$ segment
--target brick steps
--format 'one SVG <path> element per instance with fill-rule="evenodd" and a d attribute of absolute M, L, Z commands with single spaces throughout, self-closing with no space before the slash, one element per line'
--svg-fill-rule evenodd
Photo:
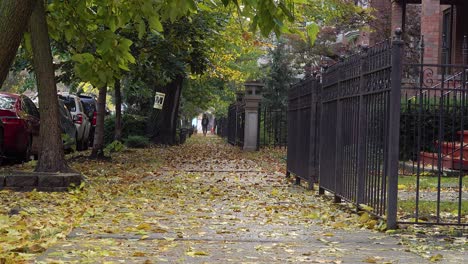
<path fill-rule="evenodd" d="M 439 143 L 437 140 L 434 144 L 437 149 L 441 148 L 441 165 L 442 169 L 461 170 L 468 170 L 468 131 L 458 131 L 457 134 L 458 136 L 462 136 L 463 142 L 444 142 Z M 428 167 L 437 167 L 439 164 L 439 157 L 438 153 L 424 152 L 420 152 L 420 159 L 423 166 Z M 463 155 L 463 159 L 461 159 L 461 155 Z"/>

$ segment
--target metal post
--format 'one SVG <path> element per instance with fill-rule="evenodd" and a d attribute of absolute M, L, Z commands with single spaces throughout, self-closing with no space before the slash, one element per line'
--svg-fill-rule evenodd
<path fill-rule="evenodd" d="M 462 52 L 463 60 L 463 65 L 467 65 L 468 63 L 468 39 L 467 35 L 464 35 L 463 40 Z"/>
<path fill-rule="evenodd" d="M 442 61 L 443 59 L 442 64 L 447 64 L 448 62 L 448 51 L 447 42 L 447 38 L 446 34 L 442 34 Z"/>
<path fill-rule="evenodd" d="M 387 161 L 387 170 L 386 175 L 388 183 L 387 188 L 388 203 L 387 206 L 387 227 L 390 229 L 397 229 L 397 217 L 398 181 L 398 171 L 399 149 L 400 120 L 401 94 L 402 62 L 403 42 L 401 38 L 402 32 L 399 28 L 395 32 L 395 38 L 392 43 L 392 60 L 391 83 L 390 100 L 389 123 L 388 127 L 389 131 Z"/>
<path fill-rule="evenodd" d="M 338 179 L 342 180 L 343 170 L 343 164 L 342 155 L 343 157 L 342 148 L 342 106 L 341 97 L 336 97 L 337 105 L 336 107 L 337 111 L 337 119 L 335 130 L 335 140 L 336 144 L 335 149 L 336 156 L 335 159 L 334 184 L 335 198 L 335 202 L 339 203 L 341 200 L 337 195 L 337 193 L 342 191 L 342 182 L 338 183 Z M 338 91 L 341 87 L 341 81 L 344 75 L 343 71 L 339 71 L 340 77 L 338 83 Z M 344 64 L 344 56 L 340 56 L 340 68 L 342 68 Z"/>
<path fill-rule="evenodd" d="M 419 199 L 420 195 L 419 193 L 421 166 L 421 148 L 422 126 L 423 100 L 423 95 L 424 73 L 424 35 L 421 36 L 420 49 L 421 54 L 420 61 L 420 75 L 419 86 L 418 113 L 417 120 L 418 124 L 417 135 L 417 147 L 416 151 L 417 155 L 417 161 L 416 184 L 416 195 L 415 200 L 416 198 L 415 218 L 417 223 L 419 216 Z"/>
<path fill-rule="evenodd" d="M 368 46 L 362 46 L 362 55 L 360 61 L 360 75 L 359 94 L 358 135 L 358 142 L 357 173 L 357 195 L 356 193 L 357 201 L 356 200 L 357 206 L 365 202 L 365 181 L 366 155 L 367 125 L 366 103 L 364 95 L 365 89 L 366 81 L 364 77 L 367 67 L 366 68 Z"/>

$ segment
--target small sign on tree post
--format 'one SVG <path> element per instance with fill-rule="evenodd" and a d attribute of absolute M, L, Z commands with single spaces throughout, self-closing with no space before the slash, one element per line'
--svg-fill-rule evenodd
<path fill-rule="evenodd" d="M 163 107 L 165 96 L 165 94 L 164 93 L 156 92 L 154 105 L 153 108 L 158 109 L 162 109 Z"/>

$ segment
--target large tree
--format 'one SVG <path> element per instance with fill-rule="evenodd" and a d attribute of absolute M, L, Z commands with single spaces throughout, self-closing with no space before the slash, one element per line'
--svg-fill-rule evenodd
<path fill-rule="evenodd" d="M 101 96 L 106 96 L 108 86 L 114 86 L 114 80 L 121 78 L 123 74 L 129 70 L 129 65 L 136 62 L 130 51 L 133 42 L 121 34 L 127 27 L 136 28 L 139 38 L 143 38 L 147 32 L 160 32 L 164 30 L 162 22 L 167 21 L 172 23 L 183 17 L 189 17 L 202 11 L 210 12 L 217 9 L 231 14 L 236 9 L 242 19 L 249 18 L 251 28 L 254 32 L 258 28 L 265 37 L 272 31 L 279 35 L 284 32 L 288 32 L 287 21 L 292 21 L 296 15 L 291 12 L 295 2 L 299 5 L 304 5 L 304 1 L 298 0 L 283 1 L 269 0 L 250 1 L 224 0 L 207 2 L 190 0 L 174 1 L 170 0 L 158 1 L 147 0 L 135 1 L 92 0 L 77 0 L 75 1 L 49 1 L 47 16 L 49 24 L 49 34 L 54 40 L 66 47 L 71 56 L 74 66 L 74 71 L 79 79 L 99 87 Z M 14 12 L 18 17 L 12 20 L 9 12 L 2 11 L 0 17 L 3 29 L 13 29 L 0 39 L 6 40 L 22 35 L 29 12 Z M 339 0 L 329 0 L 327 1 L 313 1 L 315 7 L 321 7 L 315 13 L 339 14 L 342 10 L 335 11 Z M 8 49 L 7 53 L 0 53 L 0 62 L 7 62 L 0 65 L 3 71 L 11 65 L 10 57 L 16 50 Z M 98 116 L 97 131 L 102 131 L 105 112 L 105 107 L 101 107 L 106 98 L 101 98 Z M 104 145 L 103 133 L 98 132 L 92 154 L 101 153 Z M 173 98 L 173 112 L 178 107 L 180 91 L 175 90 Z M 312 23 L 307 26 L 309 37 L 313 37 L 316 31 L 317 26 Z M 187 74 L 181 74 L 170 80 L 166 85 L 173 81 L 177 85 Z M 23 7 L 28 7 L 28 1 L 3 0 L 2 4 L 15 2 L 23 4 Z M 14 10 L 5 4 L 1 10 Z M 202 66 L 194 64 L 189 68 Z M 8 47 L 17 45 L 9 44 Z M 187 72 L 193 72 L 192 68 Z"/>
<path fill-rule="evenodd" d="M 26 29 L 29 18 L 33 10 L 36 0 L 2 0 L 0 3 L 0 73 L 0 87 L 1 87 L 7 75 L 17 51 Z"/>
<path fill-rule="evenodd" d="M 36 167 L 36 171 L 45 172 L 70 172 L 71 170 L 67 165 L 64 157 L 59 120 L 59 114 L 57 93 L 52 55 L 51 51 L 45 12 L 44 2 L 36 4 L 30 20 L 30 27 L 33 56 L 33 64 L 36 75 L 39 98 L 39 109 L 41 118 L 40 135 L 40 150 L 38 163 Z"/>

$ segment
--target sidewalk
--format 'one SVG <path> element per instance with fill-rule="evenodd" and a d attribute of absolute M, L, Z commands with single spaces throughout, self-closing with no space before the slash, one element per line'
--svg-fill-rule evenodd
<path fill-rule="evenodd" d="M 271 161 L 261 162 L 257 153 L 243 153 L 214 136 L 194 136 L 183 146 L 160 149 L 160 155 L 164 160 L 158 171 L 146 172 L 132 176 L 136 180 L 127 182 L 128 188 L 109 199 L 105 207 L 96 207 L 66 238 L 48 249 L 36 259 L 38 263 L 301 263 L 431 263 L 428 259 L 411 252 L 410 248 L 400 244 L 399 238 L 380 232 L 372 231 L 358 224 L 361 216 L 340 211 L 327 200 L 302 187 L 293 185 L 285 180 L 283 173 L 274 172 L 278 165 Z M 429 256 L 441 253 L 443 257 L 439 263 L 468 263 L 467 252 L 451 252 L 426 252 Z M 108 175 L 108 190 L 112 194 L 112 181 L 116 184 L 123 180 Z"/>

